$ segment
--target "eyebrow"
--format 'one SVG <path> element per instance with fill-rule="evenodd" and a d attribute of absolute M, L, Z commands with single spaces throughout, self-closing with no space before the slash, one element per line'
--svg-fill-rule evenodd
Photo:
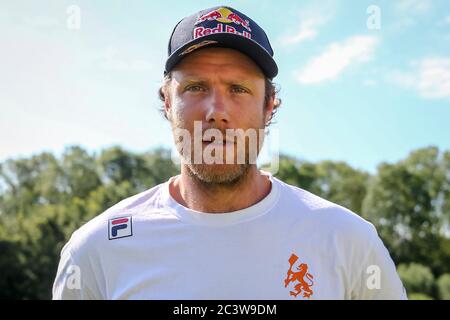
<path fill-rule="evenodd" d="M 181 80 L 180 84 L 206 84 L 208 81 L 206 79 L 196 78 L 188 78 Z"/>
<path fill-rule="evenodd" d="M 209 80 L 205 79 L 206 78 L 187 77 L 187 78 L 180 81 L 181 86 L 182 85 L 191 84 L 196 84 L 205 85 L 209 83 Z M 248 79 L 238 79 L 234 80 L 228 80 L 223 82 L 229 85 L 241 85 L 250 86 L 252 85 L 252 81 Z"/>

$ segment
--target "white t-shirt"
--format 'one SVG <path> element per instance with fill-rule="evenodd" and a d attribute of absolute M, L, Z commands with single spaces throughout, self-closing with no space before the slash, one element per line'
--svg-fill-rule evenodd
<path fill-rule="evenodd" d="M 263 200 L 247 208 L 232 212 L 216 214 L 193 211 L 176 202 L 169 193 L 169 184 L 175 177 L 166 182 L 118 203 L 77 230 L 63 249 L 53 289 L 53 299 L 275 299 L 279 300 L 324 299 L 405 299 L 406 295 L 391 258 L 372 224 L 347 209 L 316 196 L 302 189 L 285 183 L 263 171 L 271 179 L 271 191 Z"/>

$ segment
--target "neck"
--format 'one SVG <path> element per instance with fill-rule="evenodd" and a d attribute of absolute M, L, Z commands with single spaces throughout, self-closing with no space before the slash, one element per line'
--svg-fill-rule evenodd
<path fill-rule="evenodd" d="M 170 192 L 173 198 L 179 203 L 193 210 L 202 212 L 215 213 L 221 213 L 230 212 L 243 209 L 254 205 L 268 195 L 271 189 L 271 182 L 267 177 L 262 175 L 255 165 L 252 165 L 239 180 L 234 183 L 229 185 L 217 184 L 206 184 L 200 181 L 196 177 L 189 173 L 189 169 L 184 166 L 181 167 L 181 175 L 176 178 L 170 188 Z"/>

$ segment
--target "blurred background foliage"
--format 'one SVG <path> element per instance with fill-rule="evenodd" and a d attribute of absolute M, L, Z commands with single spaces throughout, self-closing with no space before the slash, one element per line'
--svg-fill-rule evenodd
<path fill-rule="evenodd" d="M 169 150 L 159 149 L 136 155 L 117 146 L 103 150 L 98 154 L 90 154 L 80 146 L 69 146 L 59 159 L 47 151 L 29 158 L 9 159 L 0 164 L 0 298 L 25 299 L 49 299 L 62 247 L 77 228 L 119 201 L 165 181 L 170 177 L 179 173 L 179 168 L 172 162 Z M 348 208 L 374 224 L 397 266 L 398 272 L 411 299 L 450 299 L 450 151 L 440 151 L 435 146 L 412 151 L 406 158 L 394 164 L 381 163 L 374 175 L 355 169 L 343 162 L 324 161 L 313 163 L 281 155 L 277 177 L 286 182 L 300 187 L 331 201 Z"/>

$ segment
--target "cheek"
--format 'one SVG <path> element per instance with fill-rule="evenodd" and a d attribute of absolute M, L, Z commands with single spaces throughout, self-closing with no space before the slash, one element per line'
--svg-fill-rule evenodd
<path fill-rule="evenodd" d="M 182 98 L 178 97 L 174 97 L 171 107 L 172 125 L 178 127 L 188 128 L 192 125 L 193 121 L 201 119 L 201 104 L 197 102 L 193 101 L 189 98 Z"/>
<path fill-rule="evenodd" d="M 253 125 L 257 125 L 258 122 L 260 122 L 264 121 L 266 114 L 265 108 L 264 105 L 264 99 L 252 99 L 252 100 L 245 104 L 245 108 L 241 108 L 241 118 L 244 119 Z"/>

